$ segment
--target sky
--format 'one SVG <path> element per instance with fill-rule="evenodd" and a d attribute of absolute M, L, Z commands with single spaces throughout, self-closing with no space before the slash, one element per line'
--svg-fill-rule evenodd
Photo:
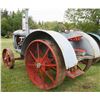
<path fill-rule="evenodd" d="M 32 15 L 34 20 L 37 21 L 60 21 L 58 22 L 64 21 L 64 14 L 65 10 L 61 10 L 55 9 L 53 10 L 49 9 L 45 10 L 47 9 L 43 10 L 36 10 L 30 9 L 29 11 L 29 15 Z"/>
<path fill-rule="evenodd" d="M 96 8 L 94 7 L 99 8 L 100 6 L 100 0 L 0 0 L 0 8 L 4 8 L 5 10 L 5 8 L 10 11 L 14 11 L 12 10 L 16 11 L 18 9 L 29 8 L 29 16 L 32 16 L 34 20 L 38 22 L 39 21 L 60 21 L 58 22 L 64 21 L 64 17 L 65 11 L 66 10 L 69 8 L 92 8 L 90 7 L 94 8 L 92 7 Z"/>
<path fill-rule="evenodd" d="M 64 21 L 64 17 L 65 11 L 67 9 L 62 10 L 62 9 L 57 10 L 59 9 L 52 9 L 54 10 L 50 9 L 37 9 L 29 8 L 29 12 L 28 15 L 31 16 L 32 16 L 33 20 L 35 20 L 37 22 L 42 21 L 40 22 L 45 21 L 43 22 L 50 21 L 57 21 L 61 22 Z M 18 8 L 14 9 L 15 8 L 11 9 L 12 8 L 7 8 L 8 11 L 15 11 L 15 13 L 18 9 Z M 20 9 L 18 10 L 22 10 L 22 8 L 19 8 Z M 24 8 L 23 7 L 23 9 L 24 9 Z"/>

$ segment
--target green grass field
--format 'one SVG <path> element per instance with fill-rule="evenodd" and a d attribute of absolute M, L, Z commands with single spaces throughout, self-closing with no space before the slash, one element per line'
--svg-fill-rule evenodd
<path fill-rule="evenodd" d="M 33 84 L 32 83 L 29 79 L 27 74 L 25 66 L 24 61 L 16 61 L 15 66 L 15 68 L 10 70 L 6 68 L 5 67 L 2 62 L 1 66 L 2 70 L 1 75 L 1 90 L 5 92 L 7 91 L 11 92 L 9 91 L 14 91 L 19 92 L 17 91 L 27 92 L 31 92 L 31 91 L 35 92 L 39 92 L 44 91 L 38 88 Z M 51 91 L 57 92 L 56 91 L 58 92 L 69 91 L 75 92 L 74 91 L 85 92 L 83 91 L 92 91 L 97 92 L 95 91 L 100 91 L 100 62 L 96 64 L 89 69 L 84 75 L 80 76 L 73 80 L 74 79 L 70 79 L 66 77 L 63 83 L 59 86 L 51 90 L 48 91 L 52 92 Z M 13 47 L 13 43 L 12 39 L 1 39 L 2 43 L 2 49 L 8 47 L 12 49 L 15 55 L 16 58 L 17 56 L 18 58 L 19 54 L 15 52 Z M 0 54 L 1 56 L 1 51 Z"/>

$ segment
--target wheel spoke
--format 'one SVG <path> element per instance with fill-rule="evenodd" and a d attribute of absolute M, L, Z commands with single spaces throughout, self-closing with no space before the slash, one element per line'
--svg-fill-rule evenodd
<path fill-rule="evenodd" d="M 4 58 L 7 65 L 8 67 L 10 62 L 9 60 L 10 58 L 8 52 L 6 50 L 5 57 L 6 58 Z"/>
<path fill-rule="evenodd" d="M 45 73 L 52 82 L 54 82 L 53 76 L 51 74 L 46 71 L 46 73 Z"/>
<path fill-rule="evenodd" d="M 41 79 L 42 79 L 43 83 L 45 82 L 45 74 L 41 71 L 43 70 L 39 70 Z"/>
<path fill-rule="evenodd" d="M 49 51 L 49 48 L 48 48 L 45 53 L 43 57 L 42 62 L 46 59 L 45 58 L 47 55 Z"/>
<path fill-rule="evenodd" d="M 9 56 L 7 51 L 6 50 L 5 57 L 7 59 L 8 59 L 8 55 Z"/>
<path fill-rule="evenodd" d="M 9 62 L 9 58 L 7 58 L 7 62 Z"/>
<path fill-rule="evenodd" d="M 78 63 L 78 66 L 81 70 L 85 71 L 89 69 L 92 64 L 93 61 L 91 60 L 84 60 L 86 61 L 82 61 Z"/>
<path fill-rule="evenodd" d="M 32 57 L 35 61 L 37 61 L 34 55 L 31 51 L 30 49 L 29 52 Z"/>
<path fill-rule="evenodd" d="M 28 65 L 30 69 L 31 70 L 35 73 L 33 74 L 38 73 L 38 69 L 36 68 L 35 64 L 28 64 Z"/>
<path fill-rule="evenodd" d="M 48 69 L 49 68 L 56 70 L 56 64 L 49 64 L 45 65 Z"/>
<path fill-rule="evenodd" d="M 5 55 L 7 58 L 8 55 L 7 51 L 6 51 Z"/>
<path fill-rule="evenodd" d="M 32 67 L 34 66 L 29 66 L 28 69 L 29 73 L 30 71 L 30 76 L 32 80 L 33 78 L 36 82 L 37 80 L 39 84 L 40 80 L 39 77 L 34 77 L 37 76 L 38 76 L 38 69 L 36 68 L 34 67 L 36 66 Z"/>
<path fill-rule="evenodd" d="M 51 67 L 56 67 L 56 64 L 48 64 L 44 66 Z"/>
<path fill-rule="evenodd" d="M 46 71 L 42 70 L 46 75 L 46 77 L 47 75 L 49 79 L 53 82 L 54 82 L 53 76 L 47 71 L 45 70 Z"/>

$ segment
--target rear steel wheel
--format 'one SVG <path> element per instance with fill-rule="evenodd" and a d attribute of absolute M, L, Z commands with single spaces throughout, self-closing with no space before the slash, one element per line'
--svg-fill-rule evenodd
<path fill-rule="evenodd" d="M 100 57 L 98 58 L 93 59 L 93 64 L 94 64 L 100 61 Z"/>
<path fill-rule="evenodd" d="M 14 56 L 14 55 L 11 49 L 9 48 L 7 48 L 3 50 L 2 55 L 3 62 L 6 67 L 10 69 L 14 67 L 14 61 L 15 63 Z"/>
<path fill-rule="evenodd" d="M 65 69 L 64 64 L 61 60 L 63 59 L 61 55 L 60 56 L 60 52 L 58 52 L 58 50 L 57 46 L 53 43 L 47 40 L 35 40 L 31 42 L 27 48 L 25 54 L 25 62 L 28 73 L 29 76 L 32 82 L 40 88 L 46 90 L 53 88 L 57 86 L 63 82 L 65 75 Z"/>
<path fill-rule="evenodd" d="M 78 66 L 81 70 L 86 71 L 90 68 L 93 63 L 93 59 L 87 59 L 89 60 L 84 60 L 80 62 L 79 62 Z"/>

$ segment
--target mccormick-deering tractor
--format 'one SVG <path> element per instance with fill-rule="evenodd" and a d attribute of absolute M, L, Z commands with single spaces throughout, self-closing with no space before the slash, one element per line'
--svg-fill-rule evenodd
<path fill-rule="evenodd" d="M 10 69 L 14 67 L 15 60 L 25 59 L 25 64 L 30 80 L 38 87 L 45 90 L 51 89 L 61 84 L 66 76 L 73 79 L 79 76 L 84 74 L 90 67 L 93 64 L 100 60 L 100 37 L 98 34 L 88 33 L 88 34 L 81 31 L 58 32 L 57 32 L 49 30 L 35 29 L 29 29 L 28 22 L 28 9 L 24 9 L 26 10 L 23 10 L 22 25 L 22 30 L 18 30 L 13 33 L 14 47 L 16 51 L 20 54 L 20 57 L 18 58 L 14 58 L 14 55 L 11 49 L 9 48 L 5 48 L 2 53 L 2 58 L 5 66 Z"/>

